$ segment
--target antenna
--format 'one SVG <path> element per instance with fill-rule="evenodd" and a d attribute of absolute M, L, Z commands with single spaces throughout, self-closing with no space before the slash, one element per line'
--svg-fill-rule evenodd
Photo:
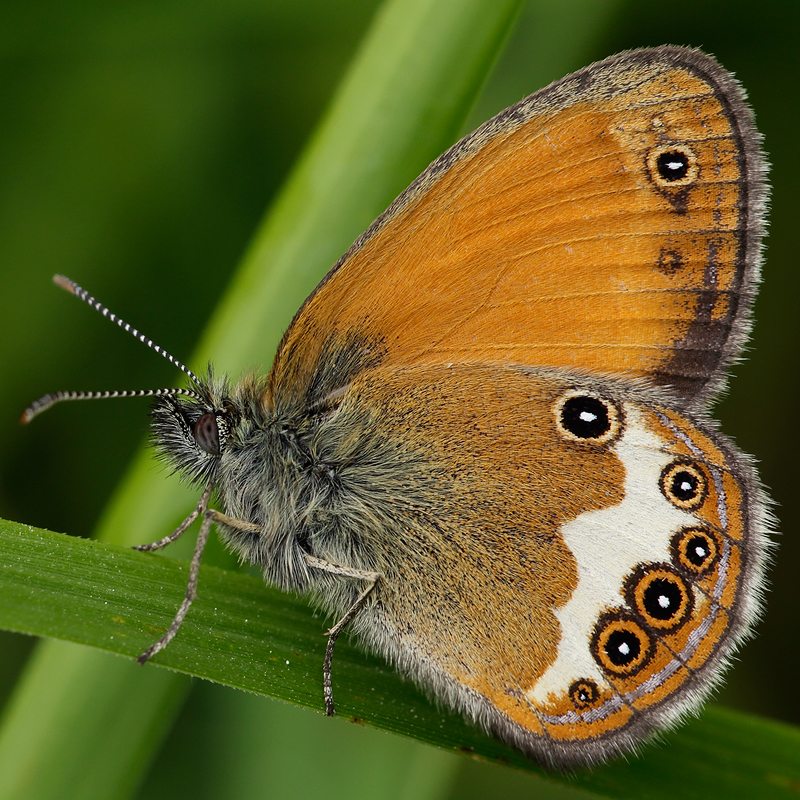
<path fill-rule="evenodd" d="M 123 397 L 142 397 L 172 395 L 183 395 L 199 400 L 203 399 L 195 392 L 187 389 L 171 388 L 167 389 L 120 391 L 85 392 L 65 391 L 48 394 L 31 403 L 22 414 L 21 419 L 22 424 L 29 423 L 34 417 L 61 401 L 99 399 Z M 169 361 L 192 379 L 197 384 L 201 383 L 199 378 L 183 364 L 154 342 L 114 314 L 76 283 L 62 275 L 57 274 L 52 278 L 56 285 L 76 296 Z"/>

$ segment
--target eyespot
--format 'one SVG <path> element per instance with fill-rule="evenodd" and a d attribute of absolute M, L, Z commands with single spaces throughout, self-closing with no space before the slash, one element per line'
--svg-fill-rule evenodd
<path fill-rule="evenodd" d="M 575 706 L 580 709 L 592 707 L 600 697 L 600 692 L 595 682 L 589 679 L 581 679 L 574 682 L 570 687 L 568 691 L 570 697 Z"/>
<path fill-rule="evenodd" d="M 663 179 L 671 183 L 682 180 L 688 174 L 690 166 L 690 162 L 686 154 L 679 151 L 672 151 L 659 154 L 656 159 L 656 167 L 659 174 Z"/>
<path fill-rule="evenodd" d="M 667 499 L 678 508 L 685 510 L 694 510 L 700 507 L 706 498 L 708 487 L 708 482 L 704 471 L 698 464 L 680 461 L 676 461 L 669 465 L 663 470 L 660 481 L 661 490 Z"/>
<path fill-rule="evenodd" d="M 218 455 L 221 453 L 219 431 L 216 416 L 213 412 L 208 412 L 200 416 L 194 426 L 193 433 L 196 441 L 201 450 L 212 455 Z"/>
<path fill-rule="evenodd" d="M 652 180 L 659 186 L 663 188 L 677 188 L 684 187 L 694 182 L 698 177 L 699 169 L 696 156 L 687 145 L 674 143 L 669 145 L 656 148 L 650 151 L 647 157 L 647 166 Z"/>
<path fill-rule="evenodd" d="M 718 538 L 712 531 L 701 527 L 688 527 L 675 534 L 671 542 L 672 561 L 675 567 L 696 576 L 701 576 L 709 573 L 716 566 L 721 550 Z"/>
<path fill-rule="evenodd" d="M 629 676 L 640 670 L 648 661 L 654 650 L 654 642 L 652 637 L 638 622 L 623 611 L 619 610 L 605 613 L 597 623 L 591 644 L 591 652 L 600 667 L 607 672 L 620 676 Z"/>
<path fill-rule="evenodd" d="M 608 400 L 583 391 L 571 391 L 562 396 L 556 403 L 554 408 L 557 428 L 564 438 L 574 441 L 596 444 L 605 444 L 618 436 L 621 430 L 621 412 L 615 404 Z"/>
<path fill-rule="evenodd" d="M 628 603 L 648 626 L 660 632 L 665 632 L 677 629 L 688 620 L 693 609 L 694 597 L 685 580 L 666 565 L 656 564 L 640 566 L 626 582 L 625 596 Z"/>

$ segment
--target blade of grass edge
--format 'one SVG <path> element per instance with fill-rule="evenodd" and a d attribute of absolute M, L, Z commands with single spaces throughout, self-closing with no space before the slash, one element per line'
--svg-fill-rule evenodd
<path fill-rule="evenodd" d="M 460 0 L 443 5 L 435 0 L 392 0 L 381 9 L 319 130 L 259 233 L 192 363 L 202 363 L 212 354 L 220 368 L 236 371 L 252 363 L 269 363 L 280 335 L 299 304 L 348 244 L 428 162 L 450 143 L 491 67 L 521 4 L 519 0 Z M 185 678 L 162 670 L 137 671 L 136 665 L 59 642 L 42 642 L 5 711 L 0 732 L 0 798 L 126 797 L 135 788 L 187 687 Z M 128 544 L 148 540 L 171 525 L 192 502 L 151 469 L 146 455 L 139 456 L 101 524 L 98 539 Z M 141 724 L 127 717 L 128 708 Z"/>
<path fill-rule="evenodd" d="M 107 544 L 72 538 L 11 523 L 0 523 L 0 626 L 19 631 L 62 637 L 132 658 L 169 623 L 174 609 L 170 597 L 185 585 L 187 564 Z M 324 650 L 323 623 L 303 600 L 272 589 L 257 578 L 212 567 L 201 568 L 203 592 L 179 636 L 159 658 L 160 666 L 321 711 L 321 677 L 319 669 Z M 611 798 L 703 798 L 711 796 L 780 798 L 793 797 L 800 782 L 800 730 L 792 726 L 711 705 L 702 716 L 665 738 L 665 745 L 644 747 L 641 757 L 620 760 L 593 771 L 582 770 L 568 776 L 546 775 L 548 780 Z M 455 751 L 468 752 L 480 758 L 543 777 L 541 769 L 464 721 L 461 716 L 436 710 L 421 693 L 380 659 L 366 655 L 346 640 L 337 651 L 334 678 L 339 716 Z M 75 663 L 64 658 L 56 668 L 69 672 Z M 120 721 L 111 721 L 115 733 Z"/>

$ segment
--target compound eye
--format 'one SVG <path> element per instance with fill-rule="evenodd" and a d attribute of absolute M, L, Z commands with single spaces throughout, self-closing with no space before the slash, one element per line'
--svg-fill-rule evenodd
<path fill-rule="evenodd" d="M 215 414 L 210 412 L 201 415 L 195 424 L 194 429 L 194 436 L 197 443 L 201 450 L 212 455 L 220 455 L 221 451 L 220 444 L 219 431 Z"/>

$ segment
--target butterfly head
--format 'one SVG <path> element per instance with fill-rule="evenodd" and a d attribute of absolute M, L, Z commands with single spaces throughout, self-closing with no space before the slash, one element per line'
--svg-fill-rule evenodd
<path fill-rule="evenodd" d="M 196 396 L 186 397 L 167 395 L 158 399 L 152 409 L 152 443 L 162 459 L 192 482 L 205 485 L 215 479 L 223 451 L 227 448 L 231 429 L 240 415 L 230 396 L 230 387 L 226 378 L 217 379 L 209 369 L 207 377 L 199 379 L 195 384 L 194 391 Z"/>
<path fill-rule="evenodd" d="M 264 381 L 256 376 L 247 376 L 233 388 L 227 376 L 217 377 L 209 366 L 207 376 L 195 380 L 191 396 L 167 395 L 158 398 L 151 411 L 152 425 L 151 437 L 153 445 L 161 458 L 190 482 L 201 485 L 218 484 L 221 469 L 225 462 L 234 460 L 268 429 L 273 416 L 267 402 Z"/>

